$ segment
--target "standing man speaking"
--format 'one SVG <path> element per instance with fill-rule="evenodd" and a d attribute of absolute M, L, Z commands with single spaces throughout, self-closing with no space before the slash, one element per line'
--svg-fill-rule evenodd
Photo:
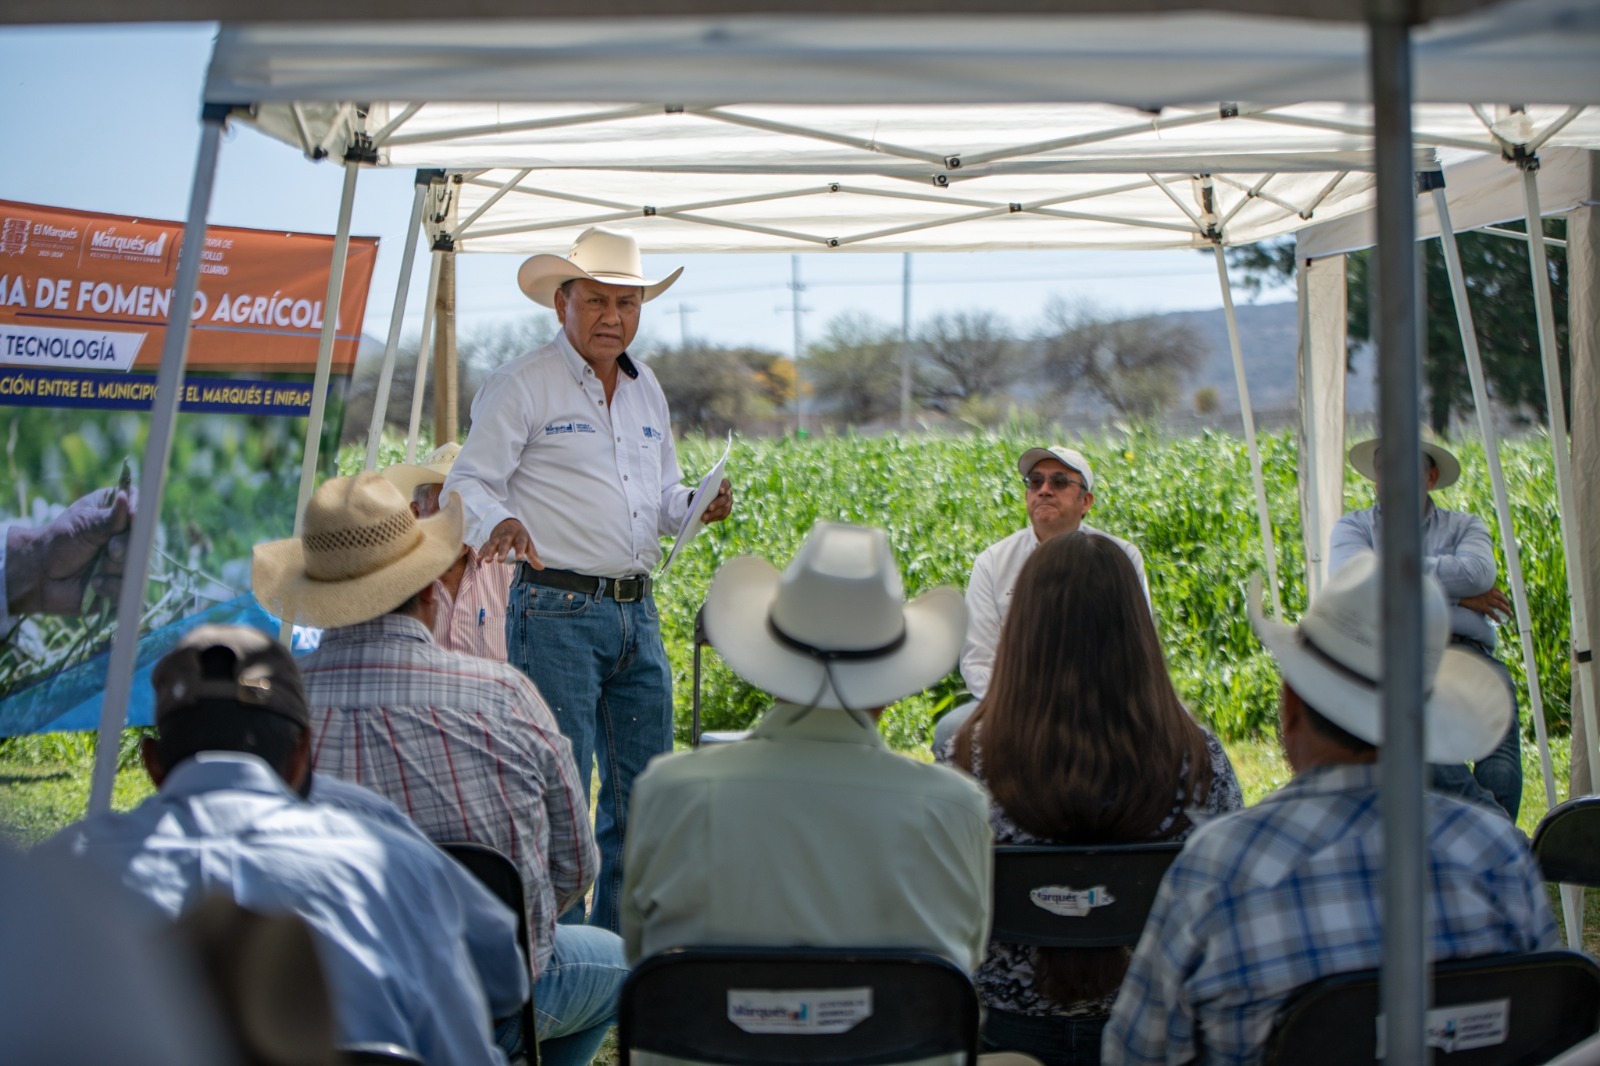
<path fill-rule="evenodd" d="M 652 372 L 627 354 L 639 326 L 642 305 L 665 291 L 681 275 L 681 268 L 660 281 L 644 280 L 638 244 L 630 232 L 593 227 L 580 234 L 567 257 L 536 254 L 519 269 L 518 286 L 533 302 L 554 309 L 563 330 L 551 343 L 500 366 L 485 382 L 472 404 L 472 430 L 442 490 L 459 493 L 470 519 L 469 538 L 487 561 L 522 560 L 510 590 L 506 625 L 508 660 L 537 684 L 570 742 L 581 779 L 588 779 L 593 758 L 601 776 L 595 832 L 602 860 L 589 923 L 617 931 L 625 818 L 633 781 L 653 756 L 672 748 L 671 673 L 663 647 L 649 573 L 661 557 L 660 537 L 678 532 L 692 491 L 682 484 L 665 398 Z M 702 517 L 706 523 L 720 521 L 732 511 L 731 487 L 725 479 Z M 582 921 L 581 905 L 569 911 L 563 920 Z"/>

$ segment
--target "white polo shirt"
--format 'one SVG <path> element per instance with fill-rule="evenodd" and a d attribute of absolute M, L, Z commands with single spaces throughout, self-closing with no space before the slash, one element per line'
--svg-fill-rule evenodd
<path fill-rule="evenodd" d="M 969 691 L 976 700 L 986 695 L 1002 626 L 1020 571 L 1040 543 L 1031 525 L 985 549 L 975 561 L 967 589 L 968 628 L 960 659 L 960 671 Z M 1079 527 L 1079 532 L 1104 537 L 1120 546 L 1134 566 L 1148 603 L 1149 592 L 1142 552 L 1133 544 L 1083 523 Z"/>
<path fill-rule="evenodd" d="M 612 401 L 608 406 L 600 380 L 562 333 L 549 344 L 504 364 L 489 376 L 473 402 L 471 431 L 442 490 L 459 492 L 468 515 L 466 541 L 480 547 L 500 522 L 514 516 L 526 527 L 542 562 L 548 567 L 613 578 L 652 570 L 662 555 L 659 537 L 678 531 L 692 491 L 682 484 L 665 398 L 650 369 L 623 356 Z"/>

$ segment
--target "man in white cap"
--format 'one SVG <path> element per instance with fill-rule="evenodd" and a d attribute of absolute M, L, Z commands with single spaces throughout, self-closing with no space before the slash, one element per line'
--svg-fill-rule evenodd
<path fill-rule="evenodd" d="M 517 569 L 509 562 L 487 562 L 472 545 L 464 542 L 459 558 L 434 584 L 438 602 L 433 627 L 435 640 L 442 648 L 506 662 L 505 616 L 509 589 Z M 442 487 L 462 447 L 451 441 L 434 450 L 416 464 L 396 463 L 381 471 L 382 475 L 411 500 L 411 512 L 420 519 L 439 513 Z"/>
<path fill-rule="evenodd" d="M 1421 442 L 1423 503 L 1422 544 L 1424 572 L 1438 581 L 1449 605 L 1450 641 L 1455 646 L 1479 655 L 1499 673 L 1512 701 L 1512 719 L 1499 744 L 1470 768 L 1460 762 L 1429 767 L 1433 788 L 1501 808 L 1513 822 L 1518 815 L 1523 784 L 1520 745 L 1521 733 L 1514 686 L 1505 667 L 1495 658 L 1495 624 L 1511 616 L 1511 602 L 1495 584 L 1498 570 L 1492 538 L 1485 523 L 1473 514 L 1436 507 L 1430 493 L 1453 485 L 1460 476 L 1460 463 L 1450 451 L 1428 439 Z M 1329 572 L 1339 569 L 1358 554 L 1379 549 L 1381 509 L 1376 505 L 1342 515 L 1331 534 Z M 1377 483 L 1380 439 L 1376 438 L 1355 444 L 1348 453 L 1350 464 L 1362 475 Z"/>
<path fill-rule="evenodd" d="M 397 805 L 431 840 L 483 843 L 507 856 L 521 874 L 541 1058 L 549 1066 L 581 1066 L 591 1060 L 611 1022 L 625 971 L 619 938 L 607 930 L 557 925 L 557 915 L 579 902 L 597 874 L 598 858 L 581 780 L 566 741 L 535 685 L 509 665 L 440 648 L 432 637 L 437 578 L 459 557 L 463 522 L 460 500 L 449 496 L 439 514 L 418 520 L 400 491 L 378 473 L 326 481 L 311 494 L 301 537 L 256 545 L 252 581 L 257 599 L 281 616 L 325 628 L 322 643 L 301 661 L 310 712 L 311 755 L 318 780 L 332 775 L 368 787 Z"/>
<path fill-rule="evenodd" d="M 1164 878 L 1105 1031 L 1101 1062 L 1107 1065 L 1258 1061 L 1280 1006 L 1295 989 L 1326 975 L 1379 967 L 1382 953 L 1383 822 L 1379 811 L 1377 762 L 1382 738 L 1379 574 L 1376 557 L 1369 552 L 1334 574 L 1296 628 L 1266 619 L 1262 610 L 1259 578 L 1252 581 L 1250 623 L 1282 672 L 1281 736 L 1295 778 L 1257 805 L 1198 826 Z M 1453 797 L 1430 793 L 1425 799 L 1426 934 L 1426 957 L 1439 960 L 1551 949 L 1561 946 L 1540 873 L 1521 833 L 1496 813 Z M 1424 724 L 1426 757 L 1438 761 L 1471 759 L 1492 749 L 1504 730 L 1510 707 L 1501 677 L 1477 655 L 1449 646 L 1446 603 L 1436 581 L 1423 579 Z"/>
<path fill-rule="evenodd" d="M 554 309 L 563 329 L 551 343 L 505 364 L 489 376 L 473 403 L 472 431 L 445 484 L 444 493 L 459 492 L 484 560 L 522 560 L 507 606 L 508 660 L 532 678 L 548 699 L 586 782 L 596 762 L 601 776 L 596 825 L 602 863 L 589 922 L 616 931 L 623 833 L 634 778 L 654 755 L 672 748 L 671 674 L 662 643 L 650 573 L 661 557 L 660 537 L 677 532 L 688 510 L 691 489 L 682 484 L 665 397 L 652 372 L 627 354 L 638 328 L 642 305 L 670 287 L 682 269 L 659 281 L 645 280 L 636 239 L 629 232 L 592 227 L 578 237 L 567 258 L 540 254 L 524 262 L 518 283 L 530 300 Z M 706 522 L 721 521 L 731 512 L 731 487 L 725 479 L 702 513 Z M 562 920 L 583 920 L 581 908 Z"/>
<path fill-rule="evenodd" d="M 747 740 L 661 757 L 639 778 L 628 836 L 622 915 L 627 958 L 632 962 L 677 945 L 897 946 L 935 951 L 971 971 L 983 957 L 989 923 L 992 839 L 983 792 L 968 776 L 889 752 L 874 723 L 882 707 L 935 683 L 953 667 L 966 622 L 962 599 L 955 589 L 936 588 L 907 603 L 885 532 L 875 528 L 818 523 L 783 574 L 755 556 L 735 559 L 717 571 L 702 611 L 707 637 L 733 671 L 777 700 Z"/>
<path fill-rule="evenodd" d="M 1087 458 L 1079 451 L 1060 444 L 1028 448 L 1021 455 L 1016 466 L 1025 486 L 1028 526 L 983 550 L 975 560 L 965 596 L 970 621 L 960 657 L 960 672 L 973 700 L 945 715 L 937 725 L 932 747 L 937 750 L 962 724 L 986 694 L 1002 627 L 1019 573 L 1038 545 L 1056 536 L 1079 530 L 1114 541 L 1129 557 L 1149 600 L 1148 584 L 1142 554 L 1136 545 L 1083 522 L 1094 503 L 1095 475 Z"/>

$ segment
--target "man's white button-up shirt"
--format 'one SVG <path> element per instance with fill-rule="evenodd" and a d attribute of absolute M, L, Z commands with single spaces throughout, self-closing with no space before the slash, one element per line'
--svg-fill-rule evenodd
<path fill-rule="evenodd" d="M 617 577 L 651 571 L 661 557 L 660 536 L 677 533 L 692 490 L 682 485 L 665 397 L 648 367 L 624 358 L 609 407 L 599 378 L 561 333 L 550 344 L 506 363 L 489 376 L 473 402 L 471 431 L 442 490 L 460 494 L 468 516 L 467 539 L 479 547 L 503 519 L 516 517 L 526 528 L 545 566 L 596 576 Z"/>

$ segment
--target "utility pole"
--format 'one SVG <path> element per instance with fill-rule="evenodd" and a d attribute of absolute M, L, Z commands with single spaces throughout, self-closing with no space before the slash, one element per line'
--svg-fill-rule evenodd
<path fill-rule="evenodd" d="M 800 264 L 798 255 L 791 255 L 791 279 L 793 327 L 795 405 L 797 436 L 806 435 L 806 423 L 804 410 L 802 360 L 803 351 L 802 326 L 802 314 L 805 309 L 801 305 L 801 295 L 805 289 L 800 279 Z"/>
<path fill-rule="evenodd" d="M 680 321 L 680 348 L 686 350 L 689 346 L 690 333 L 688 323 L 688 315 L 696 309 L 680 302 L 673 313 L 678 314 Z"/>
<path fill-rule="evenodd" d="M 911 417 L 912 356 L 910 336 L 912 261 L 910 252 L 903 254 L 902 333 L 900 358 L 901 366 L 901 430 L 909 430 Z"/>

